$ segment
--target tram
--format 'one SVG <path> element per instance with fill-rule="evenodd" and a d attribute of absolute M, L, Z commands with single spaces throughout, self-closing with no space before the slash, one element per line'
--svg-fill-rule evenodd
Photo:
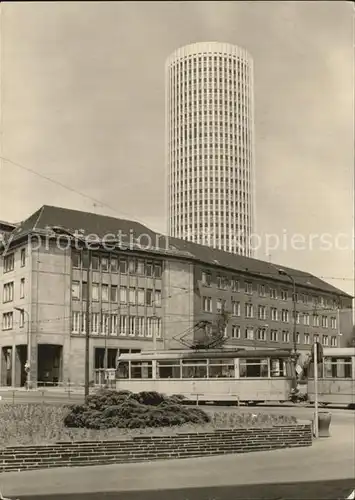
<path fill-rule="evenodd" d="M 355 407 L 355 347 L 349 348 L 323 348 L 323 360 L 318 366 L 318 391 L 318 402 L 327 405 L 334 405 L 339 404 L 351 407 Z M 308 399 L 312 404 L 315 399 L 314 366 L 310 361 L 306 370 Z"/>
<path fill-rule="evenodd" d="M 220 349 L 192 350 L 185 349 L 178 351 L 171 350 L 150 352 L 146 351 L 133 354 L 121 354 L 118 359 L 116 386 L 116 390 L 128 390 L 136 393 L 144 391 L 154 391 L 168 395 L 182 395 L 188 400 L 207 402 L 229 402 L 253 404 L 268 401 L 282 402 L 288 401 L 290 396 L 295 372 L 290 350 L 224 350 Z"/>

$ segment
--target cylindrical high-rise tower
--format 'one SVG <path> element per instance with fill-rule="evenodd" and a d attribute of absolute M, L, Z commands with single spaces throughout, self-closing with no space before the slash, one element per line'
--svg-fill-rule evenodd
<path fill-rule="evenodd" d="M 254 188 L 254 139 L 253 62 L 246 50 L 226 43 L 206 42 L 193 44 L 177 49 L 166 61 L 166 158 L 168 178 L 167 202 L 168 206 L 168 235 L 247 256 L 253 256 L 251 245 L 251 234 L 255 231 Z"/>

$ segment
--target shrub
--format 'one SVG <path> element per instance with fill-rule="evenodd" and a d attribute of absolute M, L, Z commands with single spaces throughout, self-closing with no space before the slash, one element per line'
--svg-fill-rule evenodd
<path fill-rule="evenodd" d="M 64 419 L 65 427 L 95 429 L 130 428 L 168 427 L 187 424 L 204 424 L 209 422 L 210 418 L 205 412 L 198 408 L 189 408 L 182 405 L 184 398 L 175 396 L 170 397 L 154 392 L 143 392 L 135 394 L 128 391 L 103 390 L 89 397 L 86 404 L 72 406 L 69 413 Z"/>

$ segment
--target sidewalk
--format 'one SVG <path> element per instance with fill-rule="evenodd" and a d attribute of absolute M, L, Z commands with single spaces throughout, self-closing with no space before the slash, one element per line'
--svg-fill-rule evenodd
<path fill-rule="evenodd" d="M 138 464 L 116 465 L 61 469 L 52 469 L 39 471 L 15 473 L 4 473 L 0 475 L 0 489 L 6 497 L 11 498 L 22 495 L 79 493 L 120 491 L 172 489 L 181 488 L 219 486 L 246 485 L 266 483 L 319 481 L 354 478 L 355 462 L 354 427 L 333 426 L 332 437 L 315 441 L 311 448 L 288 449 L 269 452 L 257 452 L 240 455 L 232 455 L 210 458 L 175 460 Z"/>

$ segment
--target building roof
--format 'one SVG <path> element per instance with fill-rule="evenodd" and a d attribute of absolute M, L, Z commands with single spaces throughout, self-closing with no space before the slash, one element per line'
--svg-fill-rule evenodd
<path fill-rule="evenodd" d="M 279 274 L 279 270 L 286 272 L 294 278 L 296 285 L 346 297 L 352 298 L 350 295 L 309 273 L 264 261 L 230 253 L 203 245 L 175 238 L 165 236 L 155 232 L 138 222 L 85 212 L 58 207 L 44 205 L 37 211 L 15 228 L 11 234 L 13 243 L 34 232 L 43 232 L 54 226 L 60 226 L 72 232 L 81 231 L 84 236 L 95 235 L 100 239 L 106 237 L 106 242 L 112 241 L 113 237 L 121 237 L 121 243 L 128 245 L 133 241 L 140 243 L 142 249 L 169 253 L 181 258 L 187 258 L 209 266 L 226 268 L 237 273 L 245 273 L 271 279 L 290 284 L 290 280 L 287 276 Z"/>
<path fill-rule="evenodd" d="M 8 232 L 9 231 L 13 231 L 16 227 L 17 226 L 16 224 L 5 221 L 0 220 L 0 231 L 4 231 Z"/>

